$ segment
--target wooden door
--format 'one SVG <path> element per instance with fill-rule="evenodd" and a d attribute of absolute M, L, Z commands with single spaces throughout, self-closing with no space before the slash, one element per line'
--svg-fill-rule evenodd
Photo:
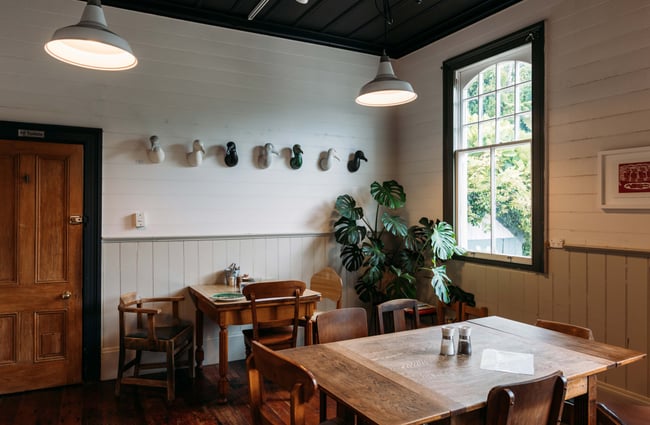
<path fill-rule="evenodd" d="M 83 145 L 74 145 L 0 140 L 0 394 L 57 386 L 81 382 L 82 366 L 82 242 L 83 224 L 70 224 L 70 216 L 83 216 Z"/>

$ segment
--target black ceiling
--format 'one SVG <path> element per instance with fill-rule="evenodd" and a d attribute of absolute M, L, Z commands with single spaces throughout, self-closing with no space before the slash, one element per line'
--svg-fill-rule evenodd
<path fill-rule="evenodd" d="M 223 27 L 258 33 L 378 55 L 385 46 L 390 57 L 398 58 L 512 5 L 522 0 L 389 0 L 393 24 L 389 25 L 385 43 L 384 36 L 383 0 L 309 0 L 307 4 L 301 4 L 294 0 L 270 0 L 253 20 L 248 20 L 248 15 L 261 0 L 102 0 L 104 5 Z"/>

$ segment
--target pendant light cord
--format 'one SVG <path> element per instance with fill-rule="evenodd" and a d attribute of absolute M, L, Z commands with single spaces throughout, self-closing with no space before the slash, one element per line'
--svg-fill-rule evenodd
<path fill-rule="evenodd" d="M 387 44 L 387 40 L 388 26 L 393 24 L 393 19 L 390 6 L 390 0 L 384 0 L 381 8 L 379 7 L 378 0 L 375 0 L 374 3 L 378 13 L 382 16 L 383 20 L 384 32 L 383 36 L 384 53 L 386 50 Z"/>

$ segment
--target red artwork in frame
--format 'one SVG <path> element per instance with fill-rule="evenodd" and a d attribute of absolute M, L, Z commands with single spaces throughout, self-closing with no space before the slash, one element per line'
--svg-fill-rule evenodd
<path fill-rule="evenodd" d="M 650 161 L 644 161 L 646 162 L 620 163 L 618 166 L 618 193 L 650 193 Z"/>

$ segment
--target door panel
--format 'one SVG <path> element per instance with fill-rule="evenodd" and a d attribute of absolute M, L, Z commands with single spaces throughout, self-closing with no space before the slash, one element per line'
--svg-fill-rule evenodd
<path fill-rule="evenodd" d="M 18 167 L 17 157 L 5 154 L 0 154 L 0 193 L 2 197 L 0 204 L 0 260 L 0 286 L 17 284 L 17 268 L 18 261 L 17 256 L 18 252 L 17 247 L 17 218 L 18 214 L 17 207 L 17 192 L 15 182 L 15 176 L 17 175 Z"/>
<path fill-rule="evenodd" d="M 81 250 L 83 226 L 69 224 L 70 215 L 83 215 L 83 146 L 77 145 L 6 141 L 0 140 L 0 166 L 0 180 L 0 199 L 14 199 L 14 203 L 0 204 L 0 234 L 14 236 L 0 243 L 0 359 L 0 394 L 81 382 L 82 294 Z"/>

